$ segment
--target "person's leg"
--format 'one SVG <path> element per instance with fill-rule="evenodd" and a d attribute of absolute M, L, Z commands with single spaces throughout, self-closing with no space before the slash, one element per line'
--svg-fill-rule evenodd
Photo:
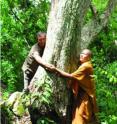
<path fill-rule="evenodd" d="M 29 82 L 29 78 L 27 74 L 24 72 L 24 89 L 27 89 L 28 87 Z"/>
<path fill-rule="evenodd" d="M 82 115 L 83 115 L 83 111 L 84 105 L 83 103 L 80 107 L 81 108 L 77 107 L 74 112 L 74 116 L 72 120 L 72 124 L 86 124 L 86 120 L 84 119 Z"/>
<path fill-rule="evenodd" d="M 92 111 L 91 106 L 89 101 L 89 97 L 86 93 L 82 93 L 81 91 L 81 93 L 76 100 L 76 106 L 73 113 L 75 113 L 73 115 L 72 124 L 89 124 L 87 122 L 91 119 Z"/>
<path fill-rule="evenodd" d="M 32 78 L 33 78 L 34 74 L 28 70 L 27 69 L 24 73 L 24 91 L 27 91 L 28 93 L 29 89 L 28 87 L 30 83 Z"/>

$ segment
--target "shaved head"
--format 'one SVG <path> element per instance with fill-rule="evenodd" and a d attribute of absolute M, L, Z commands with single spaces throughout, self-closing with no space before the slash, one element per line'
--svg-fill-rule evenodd
<path fill-rule="evenodd" d="M 91 54 L 92 54 L 90 50 L 89 49 L 85 49 L 81 51 L 83 52 L 80 53 L 80 59 L 81 63 L 83 63 L 89 61 L 91 58 Z"/>
<path fill-rule="evenodd" d="M 86 54 L 90 57 L 91 57 L 92 53 L 89 49 L 84 49 L 82 52 Z"/>

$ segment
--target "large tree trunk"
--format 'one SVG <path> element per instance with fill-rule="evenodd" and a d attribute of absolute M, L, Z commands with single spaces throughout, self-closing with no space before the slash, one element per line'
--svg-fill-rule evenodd
<path fill-rule="evenodd" d="M 116 0 L 109 0 L 107 8 L 104 14 L 100 16 L 100 21 L 97 19 L 93 19 L 87 24 L 83 26 L 83 24 L 84 18 L 90 5 L 90 0 L 53 0 L 50 14 L 49 19 L 49 23 L 47 33 L 47 41 L 44 53 L 43 58 L 46 62 L 54 64 L 56 67 L 70 73 L 74 71 L 78 66 L 78 62 L 79 54 L 82 49 L 87 48 L 89 44 L 94 38 L 102 29 L 107 23 L 110 15 L 112 11 L 116 6 L 117 4 Z M 66 81 L 59 77 L 53 74 L 51 74 L 46 71 L 41 67 L 39 67 L 34 77 L 31 82 L 31 83 L 35 84 L 35 88 L 32 91 L 33 93 L 42 92 L 44 91 L 40 88 L 40 84 L 44 83 L 49 82 L 51 88 L 53 92 L 53 97 L 52 102 L 54 106 L 54 108 L 59 115 L 62 116 L 66 113 L 66 107 L 68 104 L 68 95 L 66 86 Z"/>
<path fill-rule="evenodd" d="M 43 58 L 45 61 L 53 64 L 57 67 L 62 69 L 63 70 L 68 72 L 72 72 L 77 68 L 78 62 L 78 57 L 80 52 L 81 46 L 80 48 L 81 40 L 81 32 L 82 24 L 88 8 L 89 8 L 90 2 L 90 0 L 65 0 L 61 0 L 59 1 L 53 1 L 56 2 L 52 6 L 50 15 L 48 28 L 47 33 L 47 42 L 44 53 Z M 53 98 L 55 110 L 60 114 L 64 114 L 66 110 L 67 100 L 68 96 L 67 98 L 66 82 L 60 78 L 54 75 L 52 75 L 50 76 L 45 70 L 40 67 L 39 67 L 31 83 L 33 82 L 34 83 L 38 81 L 40 83 L 44 78 L 46 83 L 46 81 L 49 81 L 52 86 L 53 94 L 54 97 Z M 38 87 L 33 91 L 37 92 L 39 88 Z"/>

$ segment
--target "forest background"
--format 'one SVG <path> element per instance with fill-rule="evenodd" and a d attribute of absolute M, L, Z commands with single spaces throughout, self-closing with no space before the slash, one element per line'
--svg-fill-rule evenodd
<path fill-rule="evenodd" d="M 21 68 L 24 61 L 31 47 L 36 41 L 36 33 L 39 31 L 44 31 L 46 32 L 48 24 L 48 20 L 49 12 L 51 7 L 51 3 L 46 0 L 35 1 L 31 0 L 21 0 L 23 1 L 16 0 L 14 1 L 8 0 L 1 1 L 1 19 L 0 24 L 1 36 L 0 35 L 1 46 L 1 93 L 4 100 L 8 98 L 10 94 L 16 91 L 22 91 L 23 87 L 23 74 Z M 99 112 L 99 117 L 101 121 L 106 124 L 116 124 L 117 120 L 117 83 L 117 6 L 115 10 L 112 14 L 107 25 L 103 29 L 95 38 L 93 42 L 89 46 L 93 53 L 92 64 L 93 62 L 95 76 L 96 86 L 97 100 L 100 111 Z M 92 0 L 93 5 L 96 7 L 98 14 L 102 13 L 107 4 L 107 0 L 100 0 L 100 2 L 97 0 Z M 86 22 L 90 21 L 93 15 L 90 8 L 85 19 Z"/>

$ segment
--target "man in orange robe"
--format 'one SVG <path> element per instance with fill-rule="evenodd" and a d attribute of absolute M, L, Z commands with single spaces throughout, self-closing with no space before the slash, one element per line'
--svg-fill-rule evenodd
<path fill-rule="evenodd" d="M 91 51 L 87 49 L 84 49 L 80 55 L 80 60 L 81 64 L 79 68 L 74 72 L 71 74 L 64 72 L 58 69 L 56 69 L 56 72 L 61 75 L 68 78 L 72 79 L 71 82 L 70 86 L 72 89 L 74 96 L 73 108 L 72 115 L 72 124 L 87 124 L 91 123 L 94 124 L 98 123 L 96 121 L 95 114 L 97 111 L 96 101 L 95 92 L 95 86 L 93 78 L 93 69 L 92 65 L 90 61 L 91 57 Z"/>

